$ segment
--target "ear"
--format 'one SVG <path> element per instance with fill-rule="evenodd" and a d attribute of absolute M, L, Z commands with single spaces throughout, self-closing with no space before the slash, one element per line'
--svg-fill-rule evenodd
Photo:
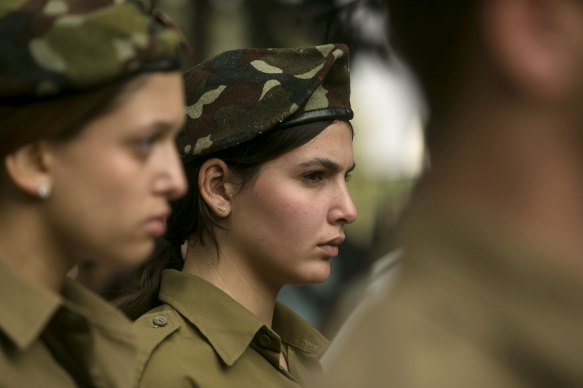
<path fill-rule="evenodd" d="M 582 31 L 573 31 L 573 15 L 574 7 L 581 7 L 571 0 L 492 0 L 484 3 L 481 22 L 487 48 L 491 53 L 495 63 L 508 81 L 522 93 L 538 99 L 559 99 L 572 88 L 574 78 L 580 71 L 579 66 L 575 66 L 574 55 L 581 50 L 573 47 L 580 38 L 576 35 Z"/>
<path fill-rule="evenodd" d="M 7 155 L 4 160 L 7 174 L 16 187 L 22 191 L 32 196 L 39 197 L 43 197 L 42 188 L 46 188 L 50 189 L 52 183 L 48 172 L 46 148 L 43 143 L 35 143 L 26 145 Z"/>
<path fill-rule="evenodd" d="M 232 210 L 231 201 L 236 186 L 234 177 L 228 166 L 223 160 L 216 158 L 211 158 L 203 163 L 199 171 L 198 180 L 199 189 L 202 197 L 211 210 L 219 217 L 224 218 L 228 216 Z"/>

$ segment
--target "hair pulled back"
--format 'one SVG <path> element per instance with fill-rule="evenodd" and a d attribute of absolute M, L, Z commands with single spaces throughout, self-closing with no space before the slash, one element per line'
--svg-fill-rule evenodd
<path fill-rule="evenodd" d="M 40 140 L 65 141 L 74 138 L 91 122 L 99 117 L 112 111 L 125 101 L 126 96 L 143 84 L 148 74 L 144 73 L 119 82 L 112 83 L 86 91 L 64 95 L 60 95 L 26 103 L 12 103 L 0 102 L 0 123 L 5 130 L 0 131 L 0 156 L 4 156 L 23 146 Z"/>

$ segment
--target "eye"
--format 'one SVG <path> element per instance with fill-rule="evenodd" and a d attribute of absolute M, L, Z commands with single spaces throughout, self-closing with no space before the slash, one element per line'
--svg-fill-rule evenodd
<path fill-rule="evenodd" d="M 320 171 L 314 171 L 302 175 L 302 180 L 303 180 L 308 183 L 316 183 L 322 180 L 323 180 L 323 173 Z"/>
<path fill-rule="evenodd" d="M 160 136 L 154 135 L 139 139 L 133 142 L 133 146 L 136 151 L 140 156 L 144 157 L 148 156 L 151 152 L 153 147 Z"/>
<path fill-rule="evenodd" d="M 344 178 L 345 182 L 349 182 L 352 178 L 352 174 L 350 173 L 346 173 L 348 174 L 345 174 Z"/>

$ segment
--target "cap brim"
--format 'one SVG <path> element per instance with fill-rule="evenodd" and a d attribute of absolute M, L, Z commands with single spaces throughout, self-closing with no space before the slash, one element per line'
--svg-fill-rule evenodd
<path fill-rule="evenodd" d="M 302 112 L 291 116 L 275 126 L 278 129 L 287 128 L 299 125 L 318 121 L 333 120 L 348 120 L 352 119 L 354 115 L 352 110 L 349 108 L 331 107 L 333 108 L 326 108 Z"/>

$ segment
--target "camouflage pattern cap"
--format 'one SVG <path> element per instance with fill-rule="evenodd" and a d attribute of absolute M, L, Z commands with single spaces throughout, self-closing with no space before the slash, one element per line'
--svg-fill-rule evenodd
<path fill-rule="evenodd" d="M 112 82 L 138 72 L 148 70 L 167 70 L 180 68 L 178 48 L 184 42 L 183 37 L 165 16 L 151 9 L 147 2 L 139 0 L 1 0 L 0 5 L 0 100 L 7 101 L 35 100 L 42 97 L 59 95 L 63 93 L 81 91 Z"/>
<path fill-rule="evenodd" d="M 330 44 L 307 48 L 245 49 L 227 51 L 188 70 L 184 75 L 186 93 L 187 117 L 185 129 L 178 138 L 178 148 L 184 159 L 211 153 L 237 145 L 273 128 L 282 128 L 314 121 L 336 119 L 350 120 L 353 115 L 350 105 L 350 84 L 348 64 L 348 48 L 341 44 Z"/>

